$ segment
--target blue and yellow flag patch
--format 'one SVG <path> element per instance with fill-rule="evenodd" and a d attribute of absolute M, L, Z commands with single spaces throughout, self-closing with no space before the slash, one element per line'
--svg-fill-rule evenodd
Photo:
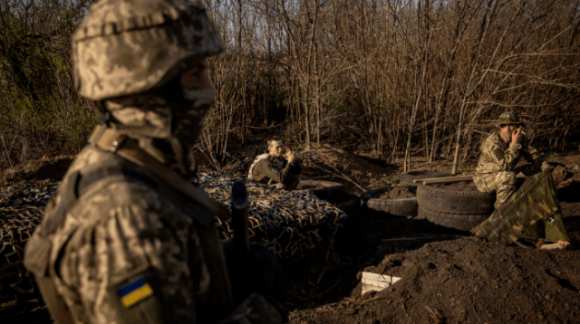
<path fill-rule="evenodd" d="M 126 307 L 130 307 L 152 295 L 153 295 L 153 291 L 151 287 L 143 277 L 139 277 L 133 281 L 118 290 L 119 297 L 121 298 L 122 304 Z"/>

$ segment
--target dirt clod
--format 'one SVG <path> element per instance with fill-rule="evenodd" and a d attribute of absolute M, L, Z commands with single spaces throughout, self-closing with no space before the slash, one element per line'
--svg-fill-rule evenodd
<path fill-rule="evenodd" d="M 478 191 L 478 190 L 473 181 L 461 181 L 457 182 L 446 183 L 436 184 L 432 184 L 431 186 L 442 189 L 458 191 Z"/>
<path fill-rule="evenodd" d="M 407 187 L 403 186 L 399 186 L 401 187 L 394 187 L 389 189 L 385 191 L 381 191 L 372 196 L 372 198 L 383 199 L 398 199 L 415 198 L 416 196 L 416 190 L 412 190 Z"/>
<path fill-rule="evenodd" d="M 568 178 L 569 173 L 564 166 L 559 165 L 557 166 L 556 166 L 552 172 L 552 175 L 554 183 L 557 184 L 564 181 Z"/>

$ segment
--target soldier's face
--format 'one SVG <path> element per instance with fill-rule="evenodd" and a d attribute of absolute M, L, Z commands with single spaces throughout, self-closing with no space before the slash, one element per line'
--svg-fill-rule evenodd
<path fill-rule="evenodd" d="M 269 152 L 269 155 L 273 157 L 280 157 L 280 156 L 282 152 L 282 143 L 278 141 L 279 142 L 275 142 L 268 148 Z"/>
<path fill-rule="evenodd" d="M 502 125 L 500 126 L 500 130 L 501 134 L 505 141 L 506 140 L 511 140 L 512 134 L 521 126 L 519 125 L 515 125 L 511 124 L 513 125 Z"/>
<path fill-rule="evenodd" d="M 203 128 L 206 114 L 215 100 L 215 91 L 209 76 L 208 69 L 207 59 L 201 57 L 193 66 L 179 76 L 177 88 L 182 89 L 173 89 L 177 94 L 172 102 L 172 134 L 178 138 L 189 147 L 194 145 Z"/>
<path fill-rule="evenodd" d="M 180 78 L 180 83 L 184 86 L 196 88 L 214 88 L 210 78 L 208 68 L 208 63 L 206 58 L 203 58 L 196 64 L 190 69 L 182 74 Z"/>

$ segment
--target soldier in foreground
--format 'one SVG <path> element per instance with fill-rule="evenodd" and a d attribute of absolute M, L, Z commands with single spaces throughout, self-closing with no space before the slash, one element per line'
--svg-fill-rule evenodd
<path fill-rule="evenodd" d="M 275 184 L 279 189 L 292 190 L 296 188 L 300 180 L 301 167 L 299 159 L 295 155 L 288 147 L 284 150 L 282 141 L 278 139 L 272 139 L 267 141 L 268 149 L 268 153 L 260 155 L 255 159 L 249 170 L 248 179 L 260 182 Z"/>
<path fill-rule="evenodd" d="M 261 294 L 249 292 L 238 300 L 234 300 L 223 252 L 213 217 L 226 217 L 225 209 L 185 179 L 192 175 L 193 157 L 188 153 L 201 131 L 205 114 L 214 100 L 214 90 L 208 75 L 206 57 L 223 51 L 222 45 L 203 8 L 196 4 L 173 0 L 103 0 L 93 5 L 73 37 L 73 53 L 75 80 L 80 96 L 99 102 L 99 114 L 106 125 L 95 128 L 88 145 L 81 151 L 66 174 L 58 191 L 47 206 L 45 218 L 25 248 L 25 265 L 34 274 L 51 314 L 58 323 L 280 323 L 283 317 L 275 297 L 269 293 L 267 284 L 260 283 Z"/>
<path fill-rule="evenodd" d="M 481 146 L 481 154 L 474 178 L 474 181 L 479 191 L 489 193 L 495 193 L 497 198 L 494 206 L 497 209 L 505 202 L 516 189 L 516 175 L 514 168 L 523 156 L 528 162 L 533 163 L 534 170 L 551 171 L 554 167 L 548 163 L 547 160 L 538 150 L 531 146 L 529 140 L 522 131 L 524 124 L 515 112 L 505 112 L 500 115 L 496 125 L 501 130 L 492 134 L 485 140 Z"/>

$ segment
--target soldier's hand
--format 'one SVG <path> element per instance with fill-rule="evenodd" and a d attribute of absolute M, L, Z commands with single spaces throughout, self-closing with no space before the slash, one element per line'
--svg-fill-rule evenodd
<path fill-rule="evenodd" d="M 522 138 L 522 133 L 521 135 L 522 130 L 522 126 L 519 126 L 512 134 L 512 143 L 517 143 L 521 142 Z"/>
<path fill-rule="evenodd" d="M 545 173 L 553 171 L 554 167 L 553 165 L 546 161 L 544 161 L 541 166 L 541 168 L 542 172 L 546 172 Z"/>
<path fill-rule="evenodd" d="M 288 162 L 288 163 L 292 163 L 295 159 L 295 156 L 293 152 L 289 151 L 286 157 Z"/>

